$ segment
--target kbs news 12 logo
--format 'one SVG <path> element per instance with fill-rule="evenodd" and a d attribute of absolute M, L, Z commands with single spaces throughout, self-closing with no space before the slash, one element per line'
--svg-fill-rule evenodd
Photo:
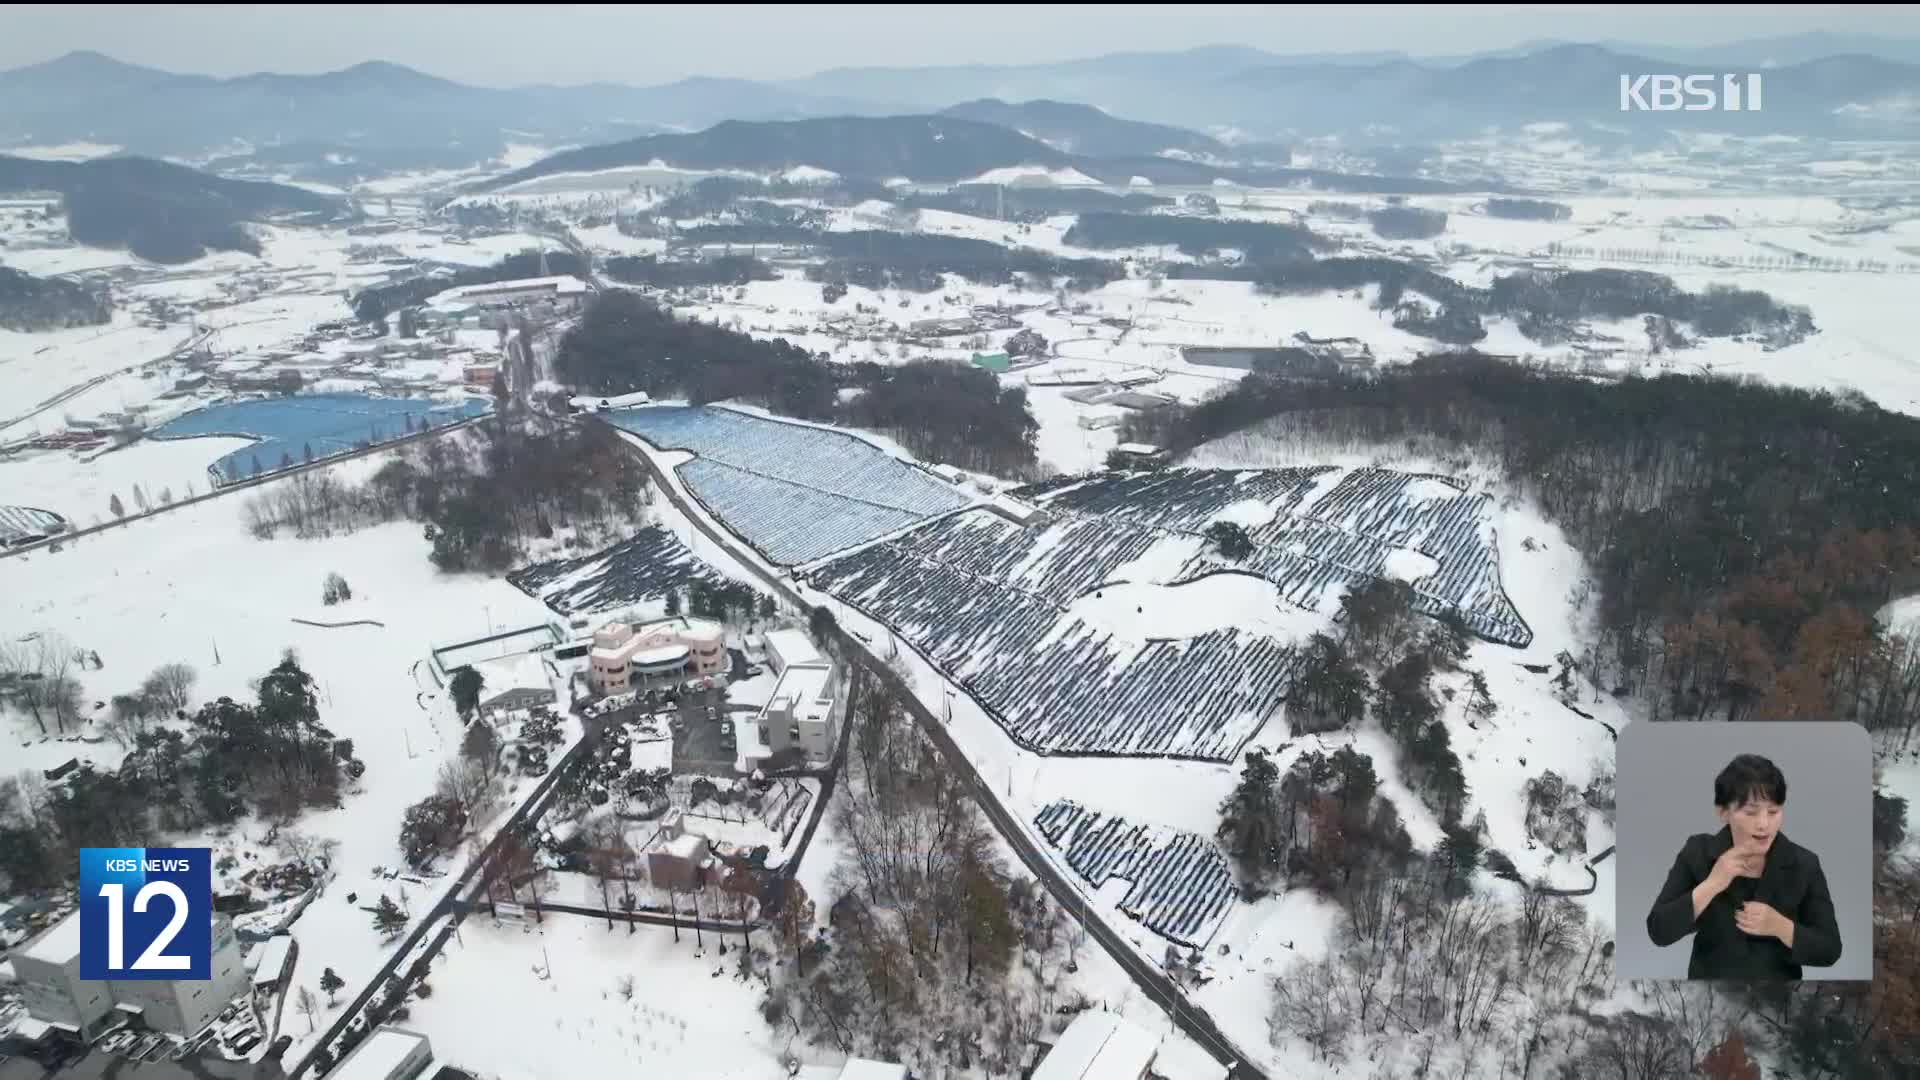
<path fill-rule="evenodd" d="M 81 979 L 86 980 L 205 980 L 211 978 L 212 904 L 210 848 L 127 848 L 83 848 L 80 853 Z"/>
<path fill-rule="evenodd" d="M 1681 75 L 1666 74 L 1633 76 L 1625 74 L 1619 76 L 1619 111 L 1704 111 L 1759 112 L 1762 107 L 1762 76 L 1756 73 L 1743 76 L 1734 74 L 1718 75 L 1703 74 Z"/>

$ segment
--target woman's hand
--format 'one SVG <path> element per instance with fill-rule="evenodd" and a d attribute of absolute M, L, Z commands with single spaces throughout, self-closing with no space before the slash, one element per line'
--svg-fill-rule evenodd
<path fill-rule="evenodd" d="M 1742 905 L 1735 913 L 1735 921 L 1738 928 L 1744 933 L 1755 936 L 1776 938 L 1791 947 L 1792 921 L 1767 904 L 1759 901 L 1751 901 Z"/>

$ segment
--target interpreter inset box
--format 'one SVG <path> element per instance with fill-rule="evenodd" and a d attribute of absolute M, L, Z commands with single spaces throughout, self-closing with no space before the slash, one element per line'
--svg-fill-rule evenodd
<path fill-rule="evenodd" d="M 1616 966 L 1621 977 L 1646 979 L 1863 980 L 1872 978 L 1872 772 L 1870 738 L 1863 727 L 1845 722 L 1636 722 L 1622 729 L 1617 747 Z"/>

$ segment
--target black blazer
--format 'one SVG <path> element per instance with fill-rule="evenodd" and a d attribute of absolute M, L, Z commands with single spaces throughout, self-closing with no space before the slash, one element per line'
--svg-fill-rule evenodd
<path fill-rule="evenodd" d="M 1707 878 L 1717 858 L 1732 846 L 1731 830 L 1724 827 L 1716 834 L 1695 834 L 1685 842 L 1647 918 L 1647 931 L 1655 946 L 1667 947 L 1691 933 L 1695 934 L 1688 970 L 1688 979 L 1801 979 L 1803 965 L 1830 966 L 1840 958 L 1842 946 L 1829 889 L 1816 854 L 1791 842 L 1784 833 L 1775 835 L 1759 878 L 1737 878 L 1693 918 L 1691 890 Z M 1741 905 L 1754 899 L 1767 904 L 1796 923 L 1792 950 L 1775 938 L 1750 936 L 1739 930 L 1733 917 Z"/>

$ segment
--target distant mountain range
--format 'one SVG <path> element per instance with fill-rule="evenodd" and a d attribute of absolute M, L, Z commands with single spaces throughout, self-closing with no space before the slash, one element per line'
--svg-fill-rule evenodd
<path fill-rule="evenodd" d="M 1219 180 L 1255 186 L 1283 186 L 1306 181 L 1326 190 L 1419 193 L 1457 190 L 1454 185 L 1420 179 L 1341 174 L 1267 166 L 1238 166 L 1144 152 L 1111 157 L 1070 153 L 1012 128 L 951 115 L 908 115 L 876 117 L 841 117 L 775 122 L 728 121 L 698 133 L 657 135 L 561 152 L 520 170 L 473 183 L 471 191 L 490 191 L 553 175 L 655 166 L 690 171 L 738 171 L 770 178 L 801 166 L 827 170 L 846 179 L 885 183 L 896 179 L 938 184 L 975 180 L 1019 184 L 1035 173 L 1052 173 L 1060 182 L 1128 185 L 1140 179 L 1159 185 L 1209 185 Z M 1153 125 L 1106 128 L 1107 116 L 1096 127 L 1109 135 L 1109 147 L 1160 146 L 1160 135 L 1139 135 Z M 1114 132 L 1123 130 L 1150 141 L 1137 143 Z"/>
<path fill-rule="evenodd" d="M 1022 131 L 1065 153 L 1103 157 L 1179 153 L 1219 160 L 1276 160 L 1272 147 L 1249 149 L 1245 139 L 1336 134 L 1379 141 L 1432 140 L 1488 127 L 1557 121 L 1827 134 L 1910 131 L 1920 118 L 1920 41 L 1812 33 L 1702 48 L 1544 42 L 1469 56 L 1413 59 L 1396 53 L 1281 55 L 1241 46 L 1120 54 L 1046 64 L 837 69 L 783 81 L 696 78 L 650 87 L 598 84 L 500 89 L 469 86 L 379 60 L 317 75 L 258 74 L 226 78 L 168 73 L 84 51 L 0 74 L 0 148 L 92 141 L 146 154 L 222 160 L 222 168 L 283 169 L 288 147 L 314 151 L 339 180 L 402 168 L 457 168 L 494 159 L 510 141 L 559 146 L 604 143 L 664 132 L 700 131 L 727 120 L 765 121 L 939 113 Z M 1702 71 L 1766 72 L 1765 112 L 1629 115 L 1617 107 L 1620 74 Z"/>

